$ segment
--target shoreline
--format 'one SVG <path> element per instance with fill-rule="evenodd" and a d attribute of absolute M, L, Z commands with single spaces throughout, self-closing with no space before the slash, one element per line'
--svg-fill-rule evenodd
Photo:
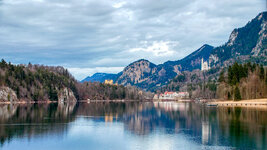
<path fill-rule="evenodd" d="M 11 101 L 6 102 L 4 101 L 0 101 L 0 104 L 36 104 L 34 103 L 39 104 L 43 104 L 58 103 L 83 103 L 98 102 L 150 102 L 154 101 L 150 99 L 147 99 L 143 100 L 81 100 L 73 102 L 66 102 L 52 101 L 46 100 L 48 101 L 17 101 L 9 102 Z"/>
<path fill-rule="evenodd" d="M 262 98 L 264 99 L 254 99 L 244 100 L 236 101 L 230 100 L 232 101 L 228 100 L 227 101 L 219 100 L 214 101 L 210 102 L 205 103 L 209 106 L 236 106 L 240 107 L 240 106 L 244 107 L 248 107 L 253 106 L 253 107 L 262 106 L 267 106 L 267 98 Z"/>

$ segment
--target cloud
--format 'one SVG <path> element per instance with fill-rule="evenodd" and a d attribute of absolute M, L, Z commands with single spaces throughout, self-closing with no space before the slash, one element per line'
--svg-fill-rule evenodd
<path fill-rule="evenodd" d="M 206 43 L 215 46 L 221 45 L 226 42 L 232 30 L 235 28 L 243 26 L 260 12 L 266 10 L 265 0 L 220 0 L 216 1 L 212 0 L 144 0 L 85 0 L 81 1 L 71 0 L 2 0 L 0 3 L 0 56 L 9 61 L 16 63 L 27 63 L 29 62 L 50 65 L 61 65 L 68 68 L 77 68 L 118 67 L 124 67 L 133 61 L 137 59 L 145 58 L 157 64 L 162 63 L 168 60 L 177 60 L 189 54 Z M 77 74 L 73 74 L 78 78 L 87 76 L 87 72 Z"/>
<path fill-rule="evenodd" d="M 171 46 L 178 44 L 174 42 L 167 42 L 159 41 L 161 42 L 154 41 L 152 44 L 152 45 L 144 47 L 137 48 L 133 48 L 128 51 L 132 53 L 139 52 L 146 52 L 158 57 L 165 56 L 172 56 L 170 55 L 174 54 L 174 50 L 171 49 Z M 147 42 L 147 41 L 145 41 L 144 43 L 146 46 Z"/>

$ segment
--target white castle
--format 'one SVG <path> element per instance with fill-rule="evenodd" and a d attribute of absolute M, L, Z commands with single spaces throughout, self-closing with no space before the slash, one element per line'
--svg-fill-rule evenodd
<path fill-rule="evenodd" d="M 201 70 L 204 71 L 211 69 L 210 68 L 210 67 L 207 61 L 203 61 L 203 59 L 202 57 L 201 64 Z"/>

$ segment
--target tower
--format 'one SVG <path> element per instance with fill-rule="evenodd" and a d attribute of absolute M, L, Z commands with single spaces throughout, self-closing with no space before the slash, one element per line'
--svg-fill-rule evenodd
<path fill-rule="evenodd" d="M 201 70 L 203 71 L 211 69 L 209 67 L 209 66 L 208 62 L 203 60 L 203 57 L 201 60 Z"/>

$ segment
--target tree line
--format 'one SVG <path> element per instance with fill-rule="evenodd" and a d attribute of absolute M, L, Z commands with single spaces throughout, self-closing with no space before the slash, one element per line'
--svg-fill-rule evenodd
<path fill-rule="evenodd" d="M 2 59 L 0 63 L 0 86 L 7 86 L 15 91 L 18 99 L 33 100 L 33 101 L 42 100 L 47 100 L 58 101 L 58 92 L 66 87 L 72 90 L 78 99 L 78 93 L 75 85 L 76 81 L 70 74 L 67 70 L 62 67 L 51 67 L 39 65 L 33 65 L 30 63 L 27 65 L 15 65 L 6 62 Z"/>
<path fill-rule="evenodd" d="M 78 82 L 67 70 L 60 66 L 56 67 L 39 65 L 33 65 L 30 63 L 26 65 L 16 65 L 9 63 L 2 59 L 0 63 L 0 86 L 5 86 L 11 88 L 16 94 L 18 99 L 22 100 L 37 101 L 46 100 L 57 101 L 58 99 L 59 92 L 65 88 L 70 89 L 74 94 L 77 100 L 92 99 L 142 99 L 152 97 L 150 93 L 144 92 L 134 87 L 125 87 L 121 85 L 107 85 L 99 82 L 93 83 L 89 82 L 83 83 Z"/>
<path fill-rule="evenodd" d="M 78 83 L 78 85 L 77 85 L 80 98 L 84 100 L 90 99 L 93 100 L 112 100 L 121 99 L 136 100 L 151 99 L 153 96 L 153 94 L 149 92 L 145 92 L 133 86 L 114 85 L 106 84 L 98 82 L 86 82 L 82 83 Z"/>
<path fill-rule="evenodd" d="M 227 72 L 224 70 L 221 71 L 219 76 L 218 83 L 217 97 L 221 99 L 235 100 L 248 99 L 254 99 L 267 97 L 267 69 L 262 65 L 257 64 L 248 62 L 248 63 L 244 64 L 240 64 L 236 63 L 228 67 Z"/>

